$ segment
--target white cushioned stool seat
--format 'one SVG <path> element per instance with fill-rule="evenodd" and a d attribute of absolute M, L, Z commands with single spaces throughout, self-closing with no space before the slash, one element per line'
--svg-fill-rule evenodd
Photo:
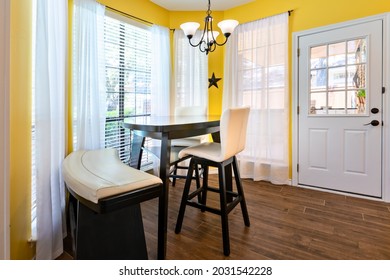
<path fill-rule="evenodd" d="M 131 259 L 144 259 L 148 258 L 140 204 L 144 201 L 159 197 L 159 204 L 162 199 L 161 193 L 162 185 L 161 179 L 155 176 L 134 168 L 122 163 L 115 149 L 101 149 L 99 150 L 82 150 L 73 152 L 66 157 L 62 165 L 62 172 L 66 186 L 69 191 L 69 206 L 70 228 L 73 245 L 73 258 L 78 259 L 106 260 Z M 162 213 L 159 206 L 158 216 Z"/>
<path fill-rule="evenodd" d="M 124 193 L 145 187 L 162 183 L 161 179 L 155 176 L 139 170 L 130 167 L 122 162 L 119 158 L 115 149 L 102 149 L 100 150 L 80 150 L 72 153 L 63 161 L 63 176 L 68 188 L 70 188 L 78 195 L 94 203 L 98 203 L 100 199 Z"/>

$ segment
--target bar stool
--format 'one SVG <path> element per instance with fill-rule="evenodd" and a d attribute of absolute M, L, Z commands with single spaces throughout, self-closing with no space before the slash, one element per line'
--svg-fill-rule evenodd
<path fill-rule="evenodd" d="M 222 226 L 223 247 L 224 255 L 228 256 L 230 253 L 229 228 L 228 223 L 228 215 L 238 203 L 240 203 L 245 226 L 250 227 L 250 222 L 245 199 L 241 180 L 237 164 L 236 154 L 240 152 L 245 148 L 247 124 L 250 110 L 248 107 L 227 109 L 222 113 L 220 124 L 220 137 L 221 143 L 209 142 L 183 149 L 179 154 L 180 157 L 192 156 L 189 167 L 188 174 L 185 184 L 175 230 L 178 235 L 181 231 L 186 205 L 191 206 L 209 212 L 220 215 Z M 203 168 L 203 183 L 201 187 L 190 193 L 190 189 L 192 178 L 192 171 L 200 164 Z M 219 188 L 208 186 L 208 170 L 210 166 L 217 167 L 219 176 Z M 208 191 L 219 193 L 220 199 L 220 209 L 210 207 L 206 205 Z M 232 190 L 231 168 L 233 168 L 237 191 Z M 192 198 L 201 195 L 201 198 L 196 201 Z"/>
<path fill-rule="evenodd" d="M 155 176 L 133 168 L 121 162 L 115 149 L 101 149 L 99 150 L 79 150 L 68 155 L 63 162 L 62 171 L 66 186 L 70 194 L 69 210 L 74 254 L 74 259 L 89 259 L 93 260 L 106 259 L 148 259 L 140 203 L 144 201 L 159 197 L 161 203 L 161 190 L 162 183 L 161 179 Z"/>

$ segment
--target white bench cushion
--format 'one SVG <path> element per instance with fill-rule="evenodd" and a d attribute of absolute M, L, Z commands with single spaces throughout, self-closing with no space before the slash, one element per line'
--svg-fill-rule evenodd
<path fill-rule="evenodd" d="M 123 163 L 119 158 L 116 149 L 103 149 L 99 150 L 81 150 L 73 152 L 67 156 L 63 162 L 62 169 L 64 180 L 70 189 L 80 196 L 94 203 L 98 203 L 99 199 L 116 195 L 162 183 L 161 179 L 155 176 L 131 167 Z"/>

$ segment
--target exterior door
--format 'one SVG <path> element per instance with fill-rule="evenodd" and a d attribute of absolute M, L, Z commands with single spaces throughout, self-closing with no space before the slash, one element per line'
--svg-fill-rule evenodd
<path fill-rule="evenodd" d="M 298 184 L 351 193 L 375 197 L 382 197 L 382 76 L 383 53 L 382 30 L 382 20 L 374 20 L 302 36 L 298 38 L 299 54 L 299 64 L 298 81 L 299 85 L 298 110 Z"/>

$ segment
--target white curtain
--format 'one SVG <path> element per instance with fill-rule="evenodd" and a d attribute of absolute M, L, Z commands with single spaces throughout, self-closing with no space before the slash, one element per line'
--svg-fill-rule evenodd
<path fill-rule="evenodd" d="M 170 74 L 171 70 L 170 65 L 170 37 L 168 28 L 156 25 L 153 25 L 151 30 L 152 32 L 152 65 L 151 74 L 152 78 L 151 87 L 151 114 L 159 116 L 168 115 L 170 114 Z"/>
<path fill-rule="evenodd" d="M 152 35 L 152 49 L 151 90 L 151 116 L 165 116 L 170 115 L 170 75 L 171 71 L 170 62 L 170 36 L 168 28 L 154 24 L 151 29 Z M 153 163 L 153 171 L 155 175 L 159 175 L 159 158 L 150 153 Z M 152 146 L 157 146 L 161 145 L 161 140 L 152 139 L 147 145 Z"/>
<path fill-rule="evenodd" d="M 188 40 L 183 31 L 177 29 L 174 33 L 174 58 L 175 67 L 174 90 L 175 94 L 174 107 L 203 106 L 207 109 L 208 99 L 208 56 L 199 50 L 199 48 L 190 46 Z M 192 39 L 192 42 L 198 42 L 202 34 L 199 30 Z"/>
<path fill-rule="evenodd" d="M 106 108 L 104 43 L 104 25 L 105 7 L 93 0 L 74 0 L 73 35 L 73 52 L 72 81 L 73 112 L 74 150 L 85 149 L 95 149 L 104 148 Z"/>
<path fill-rule="evenodd" d="M 250 105 L 251 111 L 248 126 L 246 149 L 239 155 L 241 177 L 246 178 L 252 178 L 256 180 L 266 180 L 278 184 L 289 184 L 289 132 L 288 52 L 288 12 L 279 15 L 240 25 L 236 28 L 229 41 L 226 48 L 223 105 L 224 109 L 231 107 Z"/>
<path fill-rule="evenodd" d="M 61 164 L 65 156 L 66 114 L 65 110 L 67 81 L 67 48 L 68 0 L 53 1 L 49 0 L 37 0 L 36 26 L 35 65 L 35 125 L 36 147 L 36 195 L 37 211 L 36 215 L 37 227 L 36 259 L 56 259 L 63 251 L 63 238 L 66 233 L 65 204 L 65 191 L 61 173 Z"/>

